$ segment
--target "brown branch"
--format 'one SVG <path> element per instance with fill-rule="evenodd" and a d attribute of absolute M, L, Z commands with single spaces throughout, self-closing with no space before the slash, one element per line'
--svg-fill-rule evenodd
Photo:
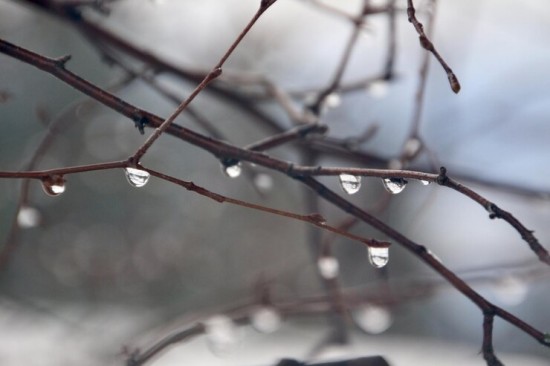
<path fill-rule="evenodd" d="M 490 313 L 485 313 L 483 323 L 483 339 L 482 350 L 483 356 L 486 361 L 488 366 L 504 366 L 496 356 L 494 351 L 493 344 L 493 328 L 494 314 Z"/>
<path fill-rule="evenodd" d="M 409 22 L 412 23 L 418 33 L 421 46 L 426 50 L 432 53 L 436 58 L 446 73 L 448 78 L 451 89 L 456 93 L 460 92 L 461 87 L 457 77 L 439 53 L 424 31 L 422 23 L 419 22 L 415 15 L 416 11 L 413 4 L 413 0 L 407 0 L 407 13 Z"/>

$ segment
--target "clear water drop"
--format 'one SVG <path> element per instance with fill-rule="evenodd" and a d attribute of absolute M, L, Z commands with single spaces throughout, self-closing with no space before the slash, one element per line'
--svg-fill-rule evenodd
<path fill-rule="evenodd" d="M 125 169 L 125 174 L 128 181 L 131 185 L 138 188 L 142 187 L 146 185 L 150 177 L 149 173 L 143 170 L 138 169 L 129 167 L 128 167 L 126 168 Z"/>
<path fill-rule="evenodd" d="M 360 190 L 361 186 L 361 177 L 343 173 L 339 175 L 339 178 L 341 186 L 344 191 L 345 192 L 350 195 L 357 193 Z"/>
<path fill-rule="evenodd" d="M 65 191 L 65 179 L 60 175 L 50 176 L 42 179 L 42 187 L 45 193 L 51 196 L 57 196 L 61 194 Z"/>
<path fill-rule="evenodd" d="M 318 270 L 321 276 L 325 279 L 333 279 L 337 277 L 339 273 L 339 261 L 335 257 L 331 256 L 321 256 L 318 260 L 317 264 Z"/>
<path fill-rule="evenodd" d="M 421 184 L 425 186 L 429 185 L 431 182 L 426 180 L 420 180 Z"/>
<path fill-rule="evenodd" d="M 282 318 L 279 312 L 274 308 L 270 306 L 263 306 L 258 308 L 251 314 L 251 318 L 250 320 L 253 327 L 256 331 L 267 334 L 272 333 L 278 330 L 281 326 L 282 322 Z"/>
<path fill-rule="evenodd" d="M 398 194 L 402 192 L 405 188 L 408 182 L 405 179 L 401 178 L 384 178 L 383 180 L 383 184 L 385 189 L 392 194 Z"/>
<path fill-rule="evenodd" d="M 230 165 L 228 165 L 222 164 L 222 170 L 227 177 L 231 178 L 236 178 L 240 176 L 242 172 L 242 167 L 240 162 L 238 162 L 238 163 Z"/>
<path fill-rule="evenodd" d="M 24 229 L 28 228 L 32 228 L 38 226 L 41 220 L 41 214 L 36 208 L 28 206 L 21 206 L 18 213 L 17 218 L 17 223 L 19 227 Z"/>
<path fill-rule="evenodd" d="M 336 108 L 340 106 L 341 104 L 341 98 L 340 94 L 334 92 L 326 96 L 325 103 L 326 107 L 331 108 Z"/>
<path fill-rule="evenodd" d="M 225 356 L 235 347 L 238 342 L 238 337 L 237 328 L 232 319 L 225 315 L 216 315 L 204 321 L 206 338 L 208 343 L 209 348 L 216 356 Z"/>
<path fill-rule="evenodd" d="M 351 313 L 355 322 L 362 330 L 370 334 L 379 334 L 385 332 L 392 325 L 393 319 L 391 312 L 387 308 L 380 306 L 370 304 L 366 304 L 358 308 Z"/>
<path fill-rule="evenodd" d="M 370 247 L 369 245 L 368 250 L 368 257 L 370 264 L 376 268 L 381 268 L 385 266 L 388 262 L 389 260 L 389 248 L 375 247 Z"/>
<path fill-rule="evenodd" d="M 367 89 L 368 94 L 373 98 L 376 99 L 381 99 L 385 97 L 388 93 L 389 89 L 389 82 L 385 80 L 377 80 L 368 84 Z"/>

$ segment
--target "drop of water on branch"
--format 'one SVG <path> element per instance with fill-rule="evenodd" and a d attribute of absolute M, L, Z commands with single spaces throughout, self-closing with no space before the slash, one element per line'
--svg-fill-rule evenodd
<path fill-rule="evenodd" d="M 352 315 L 355 322 L 362 330 L 370 334 L 379 334 L 389 329 L 393 321 L 392 314 L 387 308 L 370 304 L 368 304 L 360 307 L 353 311 Z"/>
<path fill-rule="evenodd" d="M 426 180 L 420 180 L 421 184 L 425 186 L 429 185 L 431 182 Z"/>
<path fill-rule="evenodd" d="M 361 177 L 343 173 L 339 175 L 339 178 L 342 189 L 348 194 L 351 195 L 356 193 L 360 190 L 361 186 Z"/>
<path fill-rule="evenodd" d="M 28 228 L 32 228 L 38 226 L 41 220 L 41 214 L 36 208 L 28 206 L 21 206 L 17 216 L 17 223 L 19 227 L 24 229 Z"/>
<path fill-rule="evenodd" d="M 333 279 L 337 277 L 339 273 L 339 262 L 335 257 L 331 256 L 321 256 L 318 260 L 317 264 L 320 275 L 325 279 Z"/>
<path fill-rule="evenodd" d="M 61 194 L 65 191 L 65 181 L 62 175 L 56 175 L 50 176 L 42 179 L 42 187 L 45 193 L 51 196 L 57 196 Z"/>
<path fill-rule="evenodd" d="M 128 181 L 131 185 L 138 188 L 142 187 L 146 185 L 150 177 L 149 173 L 143 170 L 138 169 L 129 167 L 128 167 L 126 168 L 125 169 L 125 174 Z"/>
<path fill-rule="evenodd" d="M 398 194 L 402 192 L 405 189 L 407 182 L 405 179 L 401 178 L 384 178 L 383 180 L 383 184 L 385 189 L 392 194 Z"/>
<path fill-rule="evenodd" d="M 251 318 L 250 320 L 253 327 L 258 332 L 267 334 L 272 333 L 276 331 L 281 327 L 282 319 L 280 313 L 274 308 L 270 306 L 263 306 L 258 308 L 251 314 Z"/>
<path fill-rule="evenodd" d="M 368 250 L 368 257 L 370 264 L 376 268 L 381 268 L 383 267 L 388 263 L 389 259 L 389 248 L 370 247 L 369 245 Z"/>
<path fill-rule="evenodd" d="M 226 355 L 235 347 L 238 342 L 238 336 L 236 326 L 228 316 L 224 315 L 216 315 L 204 321 L 206 337 L 209 348 L 215 355 L 220 356 Z"/>
<path fill-rule="evenodd" d="M 240 162 L 238 162 L 238 163 L 230 165 L 228 165 L 222 164 L 221 168 L 225 175 L 231 178 L 236 178 L 240 176 L 242 172 L 242 167 Z"/>

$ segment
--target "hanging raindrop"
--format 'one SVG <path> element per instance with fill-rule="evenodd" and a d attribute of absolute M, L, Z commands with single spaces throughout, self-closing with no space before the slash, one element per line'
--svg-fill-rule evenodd
<path fill-rule="evenodd" d="M 426 180 L 420 180 L 421 184 L 425 186 L 429 185 L 431 182 Z"/>
<path fill-rule="evenodd" d="M 398 194 L 402 192 L 405 188 L 407 183 L 408 183 L 405 179 L 401 178 L 384 178 L 383 180 L 383 184 L 385 189 L 392 194 Z"/>
<path fill-rule="evenodd" d="M 65 191 L 65 180 L 62 175 L 54 175 L 42 179 L 42 187 L 45 193 L 51 196 L 57 196 L 61 194 Z"/>
<path fill-rule="evenodd" d="M 216 315 L 204 321 L 206 338 L 210 349 L 216 356 L 223 356 L 228 354 L 238 342 L 238 336 L 236 327 L 231 318 L 225 315 Z"/>
<path fill-rule="evenodd" d="M 335 257 L 331 256 L 321 256 L 318 260 L 317 264 L 320 275 L 325 279 L 333 279 L 337 277 L 339 273 L 339 262 Z"/>
<path fill-rule="evenodd" d="M 387 308 L 370 304 L 366 304 L 353 311 L 352 315 L 355 322 L 362 330 L 370 334 L 379 334 L 389 329 L 393 321 L 392 314 Z"/>
<path fill-rule="evenodd" d="M 343 173 L 339 175 L 339 178 L 342 189 L 348 194 L 351 195 L 356 193 L 360 190 L 361 186 L 361 177 Z"/>
<path fill-rule="evenodd" d="M 126 168 L 125 169 L 125 174 L 128 181 L 131 185 L 138 188 L 142 187 L 146 185 L 150 177 L 150 174 L 146 171 L 134 168 L 128 167 Z"/>
<path fill-rule="evenodd" d="M 263 306 L 258 308 L 251 314 L 251 318 L 250 320 L 253 327 L 258 332 L 267 334 L 272 333 L 278 330 L 281 326 L 282 320 L 280 313 L 274 308 L 270 306 Z"/>
<path fill-rule="evenodd" d="M 18 213 L 17 218 L 17 223 L 19 227 L 23 229 L 35 227 L 39 225 L 41 220 L 41 216 L 39 211 L 36 208 L 28 206 L 21 206 Z"/>
<path fill-rule="evenodd" d="M 235 162 L 237 163 L 230 164 L 226 164 L 222 163 L 221 167 L 224 174 L 227 176 L 231 178 L 236 178 L 240 176 L 242 172 L 242 167 L 240 162 Z"/>
<path fill-rule="evenodd" d="M 370 263 L 376 268 L 381 268 L 385 266 L 388 262 L 389 260 L 389 248 L 375 247 L 370 247 L 369 245 L 368 250 L 368 258 Z"/>

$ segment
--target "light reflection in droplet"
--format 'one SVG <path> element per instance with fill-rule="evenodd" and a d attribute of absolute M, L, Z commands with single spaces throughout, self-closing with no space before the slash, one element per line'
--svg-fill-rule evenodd
<path fill-rule="evenodd" d="M 139 188 L 145 186 L 149 180 L 150 176 L 150 174 L 146 171 L 130 167 L 126 167 L 128 168 L 125 168 L 125 174 L 128 181 L 132 186 Z"/>
<path fill-rule="evenodd" d="M 380 268 L 385 267 L 389 260 L 389 248 L 370 247 L 369 245 L 368 250 L 368 257 L 370 264 L 376 268 Z"/>
<path fill-rule="evenodd" d="M 53 175 L 42 179 L 42 187 L 45 193 L 51 196 L 57 196 L 65 192 L 66 187 L 65 184 L 65 180 L 62 175 Z"/>
<path fill-rule="evenodd" d="M 361 177 L 343 173 L 339 175 L 339 180 L 342 188 L 347 194 L 351 195 L 356 193 L 360 190 L 361 186 Z"/>
<path fill-rule="evenodd" d="M 405 188 L 407 184 L 406 180 L 402 178 L 384 178 L 383 180 L 383 184 L 385 189 L 392 194 L 398 194 L 402 192 Z"/>
<path fill-rule="evenodd" d="M 238 162 L 238 163 L 230 165 L 226 165 L 222 164 L 221 168 L 222 168 L 223 173 L 230 178 L 236 178 L 240 176 L 242 172 L 242 167 L 240 162 Z"/>

